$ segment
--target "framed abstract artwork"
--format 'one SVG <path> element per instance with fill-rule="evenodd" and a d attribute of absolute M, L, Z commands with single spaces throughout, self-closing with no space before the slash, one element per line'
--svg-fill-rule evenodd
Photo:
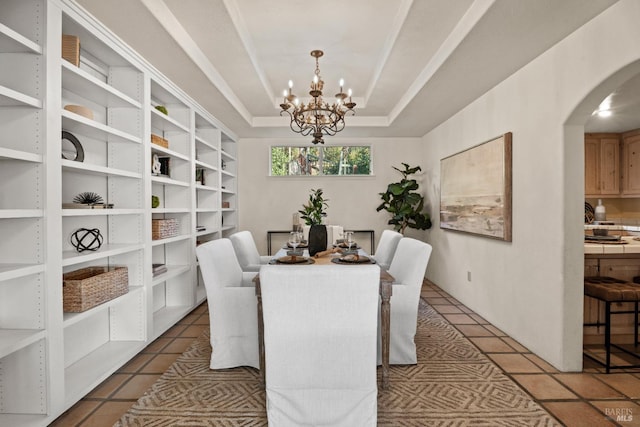
<path fill-rule="evenodd" d="M 511 242 L 512 235 L 512 133 L 506 133 L 500 136 L 440 160 L 440 228 L 468 233 Z"/>

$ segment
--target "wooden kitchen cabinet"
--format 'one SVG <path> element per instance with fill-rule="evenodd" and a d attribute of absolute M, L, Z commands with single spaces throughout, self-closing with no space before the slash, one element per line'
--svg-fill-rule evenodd
<path fill-rule="evenodd" d="M 585 134 L 585 195 L 588 196 L 616 195 L 620 194 L 620 135 L 613 133 L 594 133 L 590 134 Z M 638 182 L 640 184 L 640 178 Z"/>
<path fill-rule="evenodd" d="M 622 178 L 622 194 L 627 195 L 640 195 L 640 130 L 635 130 L 622 134 L 623 147 Z"/>

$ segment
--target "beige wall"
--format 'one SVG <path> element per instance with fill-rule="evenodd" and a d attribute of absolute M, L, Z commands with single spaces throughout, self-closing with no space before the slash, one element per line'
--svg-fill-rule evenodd
<path fill-rule="evenodd" d="M 240 200 L 239 229 L 251 231 L 262 255 L 267 253 L 266 230 L 291 230 L 292 216 L 308 200 L 309 190 L 323 188 L 325 197 L 329 199 L 327 223 L 339 225 L 353 229 L 373 229 L 376 234 L 376 243 L 383 229 L 391 227 L 386 224 L 390 216 L 385 212 L 376 212 L 376 207 L 382 202 L 378 193 L 386 191 L 388 183 L 399 181 L 402 176 L 390 166 L 401 167 L 402 162 L 415 166 L 420 164 L 419 155 L 421 143 L 421 138 L 344 138 L 336 137 L 326 138 L 328 144 L 351 144 L 372 145 L 373 168 L 374 176 L 366 177 L 269 177 L 269 148 L 273 145 L 309 144 L 309 138 L 300 137 L 284 139 L 241 139 L 238 144 L 239 154 L 239 192 Z M 421 187 L 432 185 L 419 176 Z"/>
<path fill-rule="evenodd" d="M 632 0 L 622 0 L 591 21 L 424 137 L 423 158 L 429 181 L 439 181 L 439 159 L 509 131 L 513 133 L 513 241 L 509 243 L 439 229 L 438 220 L 427 234 L 427 239 L 434 247 L 428 277 L 466 305 L 556 367 L 565 371 L 580 370 L 582 366 L 583 248 L 584 173 L 583 124 L 599 102 L 624 80 L 639 72 L 640 32 L 636 17 L 640 17 L 640 3 Z M 440 192 L 436 188 L 426 196 L 437 201 Z M 467 281 L 467 272 L 471 272 L 471 281 Z"/>

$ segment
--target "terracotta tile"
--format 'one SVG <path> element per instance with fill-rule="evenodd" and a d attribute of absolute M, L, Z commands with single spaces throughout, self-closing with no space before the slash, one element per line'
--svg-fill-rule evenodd
<path fill-rule="evenodd" d="M 91 414 L 98 406 L 102 404 L 102 401 L 82 400 L 65 412 L 52 423 L 48 427 L 63 427 L 74 426 Z"/>
<path fill-rule="evenodd" d="M 187 327 L 187 325 L 179 325 L 179 324 L 174 326 L 169 329 L 163 334 L 162 333 L 162 337 L 167 338 L 178 337 Z"/>
<path fill-rule="evenodd" d="M 434 307 L 439 313 L 444 314 L 453 314 L 462 313 L 461 309 L 453 305 L 438 305 Z"/>
<path fill-rule="evenodd" d="M 125 374 L 116 374 L 118 373 L 112 375 L 88 394 L 86 397 L 95 398 L 100 398 L 105 399 L 112 395 L 115 390 L 132 377 L 131 375 Z"/>
<path fill-rule="evenodd" d="M 208 313 L 206 314 L 201 314 L 198 318 L 194 323 L 196 325 L 210 325 L 210 317 Z"/>
<path fill-rule="evenodd" d="M 477 323 L 482 324 L 489 324 L 489 322 L 481 316 L 478 315 L 474 313 L 468 315 L 473 318 Z"/>
<path fill-rule="evenodd" d="M 488 330 L 492 331 L 495 335 L 500 336 L 506 337 L 507 335 L 502 331 L 494 326 L 490 324 L 485 326 Z"/>
<path fill-rule="evenodd" d="M 163 349 L 163 353 L 177 353 L 181 354 L 189 347 L 194 340 L 193 338 L 176 338 L 167 346 Z"/>
<path fill-rule="evenodd" d="M 554 367 L 536 355 L 529 353 L 523 355 L 530 360 L 538 366 L 544 371 L 550 373 L 554 373 L 559 371 Z"/>
<path fill-rule="evenodd" d="M 597 407 L 604 415 L 606 417 L 612 421 L 616 421 L 621 425 L 627 427 L 636 426 L 640 426 L 640 406 L 632 401 L 625 401 L 591 401 L 590 403 Z"/>
<path fill-rule="evenodd" d="M 523 355 L 515 353 L 511 354 L 502 354 L 497 353 L 493 354 L 488 354 L 488 357 L 492 359 L 498 366 L 508 373 L 540 373 L 543 371 L 528 359 L 523 356 Z"/>
<path fill-rule="evenodd" d="M 494 334 L 482 325 L 477 325 L 456 325 L 456 328 L 463 334 L 467 337 L 471 337 L 494 336 Z"/>
<path fill-rule="evenodd" d="M 143 373 L 152 373 L 161 374 L 165 372 L 181 354 L 173 353 L 171 354 L 158 354 L 147 364 L 144 367 L 140 372 Z"/>
<path fill-rule="evenodd" d="M 507 336 L 502 338 L 509 346 L 513 347 L 516 351 L 524 353 L 528 353 L 530 351 L 525 347 L 523 346 L 515 340 L 512 338 Z"/>
<path fill-rule="evenodd" d="M 179 321 L 176 323 L 183 325 L 189 325 L 193 323 L 194 321 L 200 317 L 200 313 L 191 312 L 193 313 L 191 313 L 184 317 Z"/>
<path fill-rule="evenodd" d="M 117 391 L 112 397 L 116 399 L 131 399 L 136 400 L 143 395 L 146 390 L 162 375 L 159 374 L 140 374 L 134 376 Z M 129 406 L 131 406 L 130 402 Z"/>
<path fill-rule="evenodd" d="M 603 414 L 588 404 L 583 402 L 545 402 L 541 404 L 552 414 L 567 426 L 574 427 L 605 427 L 614 426 L 616 425 L 606 419 Z"/>
<path fill-rule="evenodd" d="M 93 413 L 89 419 L 80 424 L 80 427 L 112 427 L 114 423 L 120 419 L 128 410 L 134 402 L 110 401 L 104 403 Z"/>
<path fill-rule="evenodd" d="M 180 335 L 180 337 L 187 337 L 196 338 L 202 335 L 203 331 L 208 329 L 210 327 L 207 325 L 189 325 Z"/>
<path fill-rule="evenodd" d="M 421 294 L 424 298 L 428 298 L 430 297 L 437 298 L 441 297 L 441 293 L 434 290 L 423 290 Z"/>
<path fill-rule="evenodd" d="M 515 351 L 512 347 L 508 346 L 504 341 L 497 337 L 472 337 L 468 339 L 473 342 L 482 352 L 487 353 L 514 353 Z"/>
<path fill-rule="evenodd" d="M 140 353 L 128 362 L 117 371 L 119 373 L 130 373 L 132 374 L 138 372 L 147 362 L 153 358 L 153 354 Z"/>
<path fill-rule="evenodd" d="M 443 314 L 443 317 L 450 323 L 454 325 L 459 324 L 476 324 L 476 321 L 472 318 L 466 314 Z"/>
<path fill-rule="evenodd" d="M 425 299 L 428 304 L 433 305 L 451 305 L 450 301 L 446 298 L 441 298 L 435 297 L 437 298 L 427 298 Z"/>
<path fill-rule="evenodd" d="M 454 298 L 450 297 L 449 297 L 446 299 L 450 302 L 449 303 L 456 305 L 462 305 L 459 301 Z"/>
<path fill-rule="evenodd" d="M 595 375 L 596 378 L 629 397 L 633 399 L 640 399 L 640 379 L 629 373 L 611 373 L 609 374 L 605 374 Z M 640 411 L 637 415 L 640 417 Z"/>
<path fill-rule="evenodd" d="M 623 398 L 624 395 L 603 383 L 590 374 L 570 373 L 561 373 L 559 374 L 554 374 L 554 377 L 579 395 L 587 399 L 616 399 Z"/>
<path fill-rule="evenodd" d="M 525 375 L 513 375 L 512 377 L 528 392 L 536 399 L 541 400 L 577 399 L 579 398 L 564 386 L 557 381 L 552 377 L 546 374 L 529 374 Z"/>
<path fill-rule="evenodd" d="M 157 353 L 161 352 L 164 347 L 171 342 L 172 338 L 165 338 L 161 337 L 159 338 L 158 338 L 146 347 L 142 352 L 145 353 Z"/>

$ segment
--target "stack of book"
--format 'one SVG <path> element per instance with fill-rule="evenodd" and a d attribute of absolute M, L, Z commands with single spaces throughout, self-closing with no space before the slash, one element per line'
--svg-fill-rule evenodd
<path fill-rule="evenodd" d="M 206 230 L 206 226 L 198 225 L 196 225 L 196 231 L 204 231 Z"/>
<path fill-rule="evenodd" d="M 154 278 L 156 276 L 164 273 L 167 272 L 167 267 L 165 264 L 155 263 L 152 266 L 152 270 Z"/>

